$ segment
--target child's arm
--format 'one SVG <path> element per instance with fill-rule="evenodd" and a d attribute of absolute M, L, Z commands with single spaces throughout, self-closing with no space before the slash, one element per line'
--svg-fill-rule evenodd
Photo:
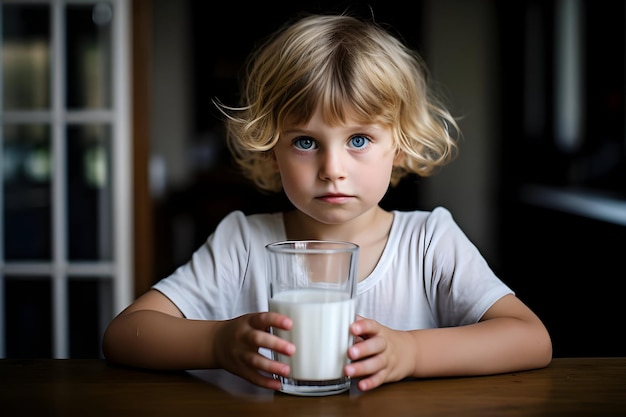
<path fill-rule="evenodd" d="M 104 335 L 103 342 L 103 353 L 110 362 L 131 366 L 154 369 L 169 370 L 201 369 L 208 368 L 223 368 L 258 385 L 273 389 L 281 388 L 279 382 L 266 375 L 262 375 L 259 371 L 284 375 L 288 375 L 289 369 L 287 365 L 270 360 L 258 352 L 259 347 L 265 347 L 288 355 L 293 353 L 293 345 L 268 333 L 267 329 L 272 326 L 288 329 L 291 325 L 291 320 L 275 313 L 255 313 L 224 321 L 191 320 L 184 318 L 182 313 L 167 297 L 155 290 L 150 290 L 139 298 L 111 322 Z"/>
<path fill-rule="evenodd" d="M 545 367 L 550 363 L 552 356 L 552 344 L 546 328 L 536 315 L 514 295 L 507 295 L 500 299 L 485 313 L 480 322 L 466 326 L 408 331 L 398 331 L 387 328 L 372 320 L 362 319 L 355 322 L 350 329 L 360 342 L 349 349 L 349 356 L 354 362 L 346 367 L 346 373 L 353 377 L 364 377 L 359 383 L 360 390 L 369 390 L 383 383 L 401 380 L 406 377 L 433 377 L 483 375 L 517 371 Z"/>

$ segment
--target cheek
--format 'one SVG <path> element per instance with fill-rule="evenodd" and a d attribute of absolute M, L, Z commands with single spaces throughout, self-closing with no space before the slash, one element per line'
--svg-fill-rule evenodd
<path fill-rule="evenodd" d="M 367 169 L 360 170 L 359 178 L 360 183 L 365 185 L 370 189 L 377 194 L 383 194 L 387 192 L 390 182 L 392 170 L 395 162 L 390 159 L 388 159 L 379 163 L 370 165 Z"/>
<path fill-rule="evenodd" d="M 287 197 L 294 205 L 298 206 L 298 202 L 302 201 L 311 190 L 311 186 L 308 182 L 307 176 L 303 174 L 302 169 L 295 168 L 292 166 L 287 167 L 281 166 L 280 174 L 283 191 Z"/>
<path fill-rule="evenodd" d="M 275 160 L 274 164 L 276 171 L 280 173 L 282 183 L 283 187 L 286 191 L 290 189 L 295 189 L 299 188 L 300 184 L 303 180 L 305 168 L 297 164 L 286 161 L 281 161 Z"/>

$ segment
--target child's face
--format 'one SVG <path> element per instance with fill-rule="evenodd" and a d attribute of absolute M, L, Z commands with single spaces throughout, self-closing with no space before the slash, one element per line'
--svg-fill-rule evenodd
<path fill-rule="evenodd" d="M 321 112 L 317 111 L 308 123 L 289 127 L 281 135 L 274 149 L 277 166 L 281 176 L 284 191 L 295 207 L 316 220 L 326 224 L 337 224 L 347 222 L 376 207 L 387 191 L 393 166 L 396 161 L 391 128 L 380 124 L 364 124 L 350 118 L 345 125 L 331 126 L 322 119 Z"/>

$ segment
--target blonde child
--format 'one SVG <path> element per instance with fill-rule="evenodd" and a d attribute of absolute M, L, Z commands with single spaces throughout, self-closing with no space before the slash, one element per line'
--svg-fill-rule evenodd
<path fill-rule="evenodd" d="M 230 150 L 242 171 L 263 191 L 284 191 L 294 208 L 286 212 L 246 215 L 238 210 L 227 215 L 189 261 L 132 303 L 111 322 L 103 339 L 103 353 L 110 362 L 153 369 L 179 369 L 222 368 L 262 387 L 278 390 L 281 384 L 270 374 L 289 375 L 289 366 L 270 359 L 269 349 L 290 356 L 296 347 L 267 331 L 272 326 L 289 330 L 291 318 L 268 311 L 264 263 L 265 244 L 286 239 L 317 239 L 350 241 L 360 245 L 357 318 L 350 329 L 356 340 L 346 353 L 351 360 L 344 373 L 358 380 L 358 388 L 363 391 L 408 377 L 432 377 L 491 374 L 546 367 L 552 359 L 552 342 L 542 322 L 497 276 L 443 206 L 429 211 L 385 211 L 378 205 L 388 189 L 409 172 L 428 177 L 456 156 L 457 124 L 428 84 L 427 71 L 420 57 L 377 23 L 345 15 L 309 15 L 277 31 L 250 58 L 240 107 L 216 103 L 225 116 Z"/>

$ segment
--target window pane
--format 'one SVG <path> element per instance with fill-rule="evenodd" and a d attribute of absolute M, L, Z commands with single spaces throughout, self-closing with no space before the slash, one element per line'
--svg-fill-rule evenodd
<path fill-rule="evenodd" d="M 100 278 L 84 277 L 75 277 L 68 281 L 69 299 L 70 358 L 97 358 L 101 356 L 101 333 L 103 329 L 102 323 L 108 322 L 110 311 L 107 307 L 112 303 L 106 296 L 111 294 L 111 282 L 104 277 Z M 107 317 L 101 317 L 103 312 L 107 313 Z"/>
<path fill-rule="evenodd" d="M 68 253 L 70 260 L 112 260 L 112 224 L 111 187 L 110 126 L 99 125 L 77 125 L 69 126 L 67 132 L 67 162 L 69 241 Z"/>
<path fill-rule="evenodd" d="M 6 276 L 5 281 L 6 352 L 8 358 L 47 358 L 52 357 L 52 324 L 51 281 L 50 277 L 16 277 Z"/>
<path fill-rule="evenodd" d="M 33 125 L 5 124 L 3 128 L 4 139 L 3 144 L 2 161 L 5 209 L 4 207 L 4 223 L 5 259 L 10 260 L 51 260 L 51 163 L 50 130 L 48 125 L 37 124 Z"/>
<path fill-rule="evenodd" d="M 3 106 L 4 110 L 25 109 L 41 109 L 50 107 L 50 14 L 48 6 L 31 4 L 4 4 L 2 8 L 2 74 Z"/>
<path fill-rule="evenodd" d="M 66 17 L 67 21 L 67 32 L 66 36 L 67 56 L 66 68 L 67 72 L 67 108 L 78 109 L 111 108 L 111 29 L 112 5 L 106 2 L 100 2 L 94 5 L 68 5 Z"/>

